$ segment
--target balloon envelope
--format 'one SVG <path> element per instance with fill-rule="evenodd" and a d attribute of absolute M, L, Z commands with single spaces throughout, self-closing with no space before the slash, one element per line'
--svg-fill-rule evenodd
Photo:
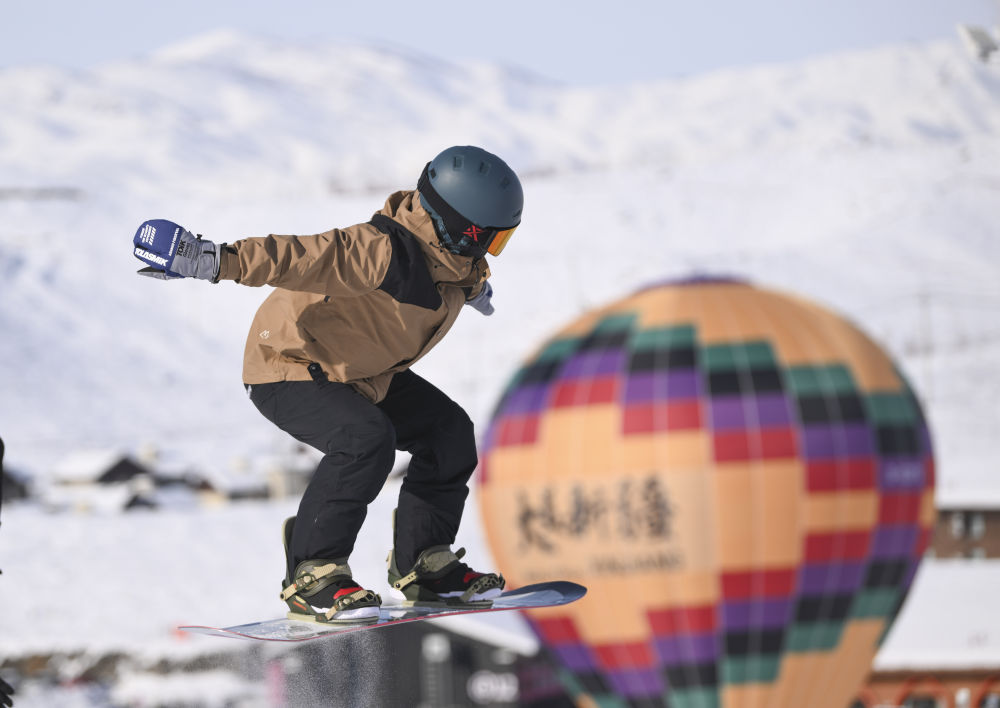
<path fill-rule="evenodd" d="M 877 646 L 909 587 L 933 523 L 933 459 L 928 431 L 918 403 L 901 373 L 881 348 L 846 320 L 806 300 L 733 281 L 695 281 L 654 286 L 586 315 L 552 337 L 514 376 L 494 413 L 481 450 L 479 498 L 488 538 L 500 568 L 514 586 L 556 578 L 586 584 L 588 596 L 571 606 L 530 613 L 531 626 L 564 666 L 563 679 L 582 704 L 670 706 L 676 708 L 731 706 L 845 708 L 866 675 Z"/>

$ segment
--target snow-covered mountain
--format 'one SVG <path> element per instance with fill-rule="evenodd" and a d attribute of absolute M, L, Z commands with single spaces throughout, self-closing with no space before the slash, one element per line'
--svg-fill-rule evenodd
<path fill-rule="evenodd" d="M 66 184 L 93 194 L 111 186 L 157 194 L 167 187 L 207 199 L 261 197 L 381 190 L 412 181 L 412 165 L 420 165 L 443 144 L 463 141 L 488 143 L 529 175 L 643 165 L 672 169 L 730 158 L 733 154 L 802 150 L 812 153 L 865 148 L 900 149 L 930 144 L 954 144 L 997 133 L 1000 117 L 994 108 L 1000 78 L 971 63 L 950 43 L 897 47 L 819 59 L 804 64 L 729 70 L 683 80 L 572 89 L 520 70 L 484 64 L 455 64 L 399 48 L 336 44 L 309 46 L 279 44 L 230 32 L 218 32 L 136 59 L 81 73 L 33 66 L 0 71 L 0 94 L 4 99 L 0 178 L 6 186 Z"/>
<path fill-rule="evenodd" d="M 212 466 L 270 451 L 283 440 L 241 396 L 240 365 L 245 330 L 263 292 L 229 284 L 161 283 L 135 277 L 129 238 L 144 218 L 172 218 L 218 242 L 267 233 L 311 233 L 367 219 L 391 190 L 413 186 L 423 163 L 448 144 L 477 143 L 505 156 L 525 177 L 527 210 L 516 240 L 494 267 L 497 314 L 489 320 L 471 312 L 420 368 L 484 422 L 506 377 L 540 339 L 582 310 L 628 292 L 646 282 L 697 271 L 726 272 L 815 298 L 858 321 L 898 356 L 927 403 L 938 443 L 942 494 L 997 485 L 994 441 L 1000 434 L 1000 380 L 994 364 L 1000 351 L 1000 246 L 1000 71 L 970 61 L 955 42 L 908 45 L 665 81 L 614 86 L 566 87 L 519 69 L 482 64 L 461 65 L 398 48 L 341 44 L 289 46 L 225 31 L 87 72 L 20 66 L 0 71 L 0 278 L 0 427 L 12 465 L 42 473 L 63 453 L 82 446 L 136 447 L 149 442 Z"/>

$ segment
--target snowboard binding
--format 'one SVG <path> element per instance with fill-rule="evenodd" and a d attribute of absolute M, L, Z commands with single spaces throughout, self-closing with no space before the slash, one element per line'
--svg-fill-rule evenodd
<path fill-rule="evenodd" d="M 375 592 L 359 587 L 353 579 L 346 557 L 339 559 L 311 559 L 300 562 L 291 576 L 287 574 L 282 583 L 281 599 L 289 606 L 288 619 L 329 623 L 353 623 L 378 622 L 381 599 Z M 290 554 L 289 547 L 296 517 L 291 517 L 284 522 L 282 532 L 287 566 Z"/>
<path fill-rule="evenodd" d="M 486 608 L 491 607 L 493 599 L 501 593 L 506 583 L 502 575 L 494 573 L 477 573 L 459 560 L 465 555 L 465 548 L 460 548 L 456 553 L 446 546 L 431 546 L 420 554 L 412 570 L 403 575 L 397 567 L 394 549 L 387 558 L 389 584 L 395 593 L 402 598 L 404 605 Z"/>

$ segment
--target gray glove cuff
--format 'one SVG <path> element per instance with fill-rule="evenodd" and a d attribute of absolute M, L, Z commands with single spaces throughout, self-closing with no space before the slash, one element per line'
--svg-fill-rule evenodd
<path fill-rule="evenodd" d="M 486 281 L 478 295 L 471 299 L 466 301 L 466 304 L 472 307 L 484 315 L 488 316 L 493 314 L 495 310 L 491 303 L 493 292 L 490 282 Z"/>
<path fill-rule="evenodd" d="M 184 277 L 191 277 L 211 281 L 217 278 L 220 265 L 220 249 L 218 245 L 211 241 L 204 239 L 199 235 L 196 239 L 190 232 L 185 231 L 182 235 L 172 267 L 173 272 Z"/>

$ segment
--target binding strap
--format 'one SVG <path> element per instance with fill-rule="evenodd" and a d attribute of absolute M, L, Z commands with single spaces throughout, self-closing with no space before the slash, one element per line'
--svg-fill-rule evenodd
<path fill-rule="evenodd" d="M 505 585 L 505 581 L 502 575 L 493 573 L 483 575 L 475 580 L 462 595 L 459 600 L 464 603 L 469 603 L 474 595 L 496 588 L 504 589 Z"/>
<path fill-rule="evenodd" d="M 301 592 L 306 592 L 316 586 L 322 579 L 337 575 L 352 577 L 350 566 L 346 563 L 340 564 L 332 562 L 324 565 L 315 567 L 306 572 L 299 575 L 287 586 L 282 590 L 281 599 L 287 601 L 293 596 Z"/>
<path fill-rule="evenodd" d="M 325 613 L 326 620 L 332 620 L 338 613 L 349 609 L 356 604 L 364 602 L 368 606 L 381 604 L 381 599 L 377 594 L 370 590 L 360 588 L 354 592 L 335 599 L 333 606 Z"/>
<path fill-rule="evenodd" d="M 452 552 L 449 546 L 433 546 L 422 552 L 412 571 L 393 583 L 393 588 L 401 590 L 422 578 L 434 575 L 440 575 L 442 571 L 460 560 L 465 554 L 465 549 L 461 548 L 456 552 Z"/>

